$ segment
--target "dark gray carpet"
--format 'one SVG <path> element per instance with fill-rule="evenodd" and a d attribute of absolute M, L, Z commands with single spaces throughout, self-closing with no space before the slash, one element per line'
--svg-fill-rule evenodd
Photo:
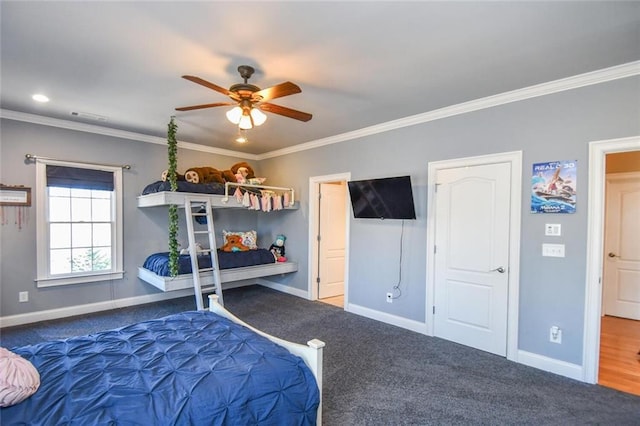
<path fill-rule="evenodd" d="M 317 302 L 312 302 L 258 286 L 225 291 L 226 307 L 245 321 L 267 332 L 286 339 L 302 343 L 315 337 L 326 342 L 324 357 L 324 425 L 640 425 L 640 398 L 596 385 L 589 385 L 508 361 L 503 358 L 436 338 L 429 337 L 345 312 L 339 308 Z M 5 347 L 19 346 L 107 329 L 194 308 L 193 297 L 188 297 L 154 304 L 128 308 L 66 320 L 49 321 L 39 324 L 1 330 L 0 343 Z"/>

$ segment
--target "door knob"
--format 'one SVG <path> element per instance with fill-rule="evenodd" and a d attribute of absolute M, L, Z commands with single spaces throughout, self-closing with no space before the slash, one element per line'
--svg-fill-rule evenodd
<path fill-rule="evenodd" d="M 608 255 L 608 257 L 613 258 L 618 257 L 615 253 L 611 252 L 609 252 Z"/>
<path fill-rule="evenodd" d="M 502 267 L 498 267 L 498 268 L 493 269 L 488 272 L 492 272 L 496 271 L 500 273 L 504 273 L 505 271 L 506 270 Z"/>

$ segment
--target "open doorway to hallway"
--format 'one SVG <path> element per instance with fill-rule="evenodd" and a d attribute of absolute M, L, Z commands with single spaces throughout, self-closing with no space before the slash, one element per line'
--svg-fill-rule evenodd
<path fill-rule="evenodd" d="M 309 292 L 311 299 L 345 308 L 347 303 L 348 237 L 349 211 L 347 182 L 350 178 L 350 174 L 340 174 L 310 178 L 310 200 L 309 204 L 310 230 L 309 240 L 310 244 L 310 272 Z"/>
<path fill-rule="evenodd" d="M 602 258 L 603 265 L 602 284 L 602 313 L 600 333 L 598 384 L 640 396 L 640 245 L 637 240 L 640 235 L 640 224 L 637 219 L 640 215 L 640 151 L 608 153 L 605 158 L 605 207 L 603 232 L 604 238 Z"/>

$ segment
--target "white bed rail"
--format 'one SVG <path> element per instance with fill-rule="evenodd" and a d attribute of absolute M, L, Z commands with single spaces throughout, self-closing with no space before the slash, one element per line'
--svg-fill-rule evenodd
<path fill-rule="evenodd" d="M 290 192 L 290 198 L 289 203 L 292 207 L 295 203 L 295 191 L 293 188 L 270 186 L 229 182 L 225 182 L 225 193 L 222 199 L 222 203 L 227 203 L 230 197 L 229 190 L 230 187 L 247 188 L 254 188 L 260 190 L 264 189 L 267 190 L 274 190 L 286 192 Z"/>
<path fill-rule="evenodd" d="M 277 344 L 285 348 L 291 353 L 300 357 L 311 370 L 315 377 L 320 394 L 320 401 L 317 413 L 317 425 L 321 425 L 322 413 L 322 377 L 323 355 L 323 349 L 325 344 L 322 340 L 314 339 L 308 341 L 306 346 L 279 338 L 264 332 L 255 328 L 241 320 L 218 303 L 218 296 L 215 294 L 209 294 L 209 310 L 217 314 L 229 319 L 250 329 L 258 334 L 267 338 Z"/>

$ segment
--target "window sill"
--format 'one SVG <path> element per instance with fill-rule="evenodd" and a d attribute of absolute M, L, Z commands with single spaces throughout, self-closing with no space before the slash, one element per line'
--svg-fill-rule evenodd
<path fill-rule="evenodd" d="M 59 278 L 38 278 L 35 280 L 38 288 L 50 287 L 75 284 L 81 284 L 102 281 L 107 281 L 121 279 L 124 277 L 124 271 L 117 272 L 113 272 L 76 276 L 67 276 Z"/>

